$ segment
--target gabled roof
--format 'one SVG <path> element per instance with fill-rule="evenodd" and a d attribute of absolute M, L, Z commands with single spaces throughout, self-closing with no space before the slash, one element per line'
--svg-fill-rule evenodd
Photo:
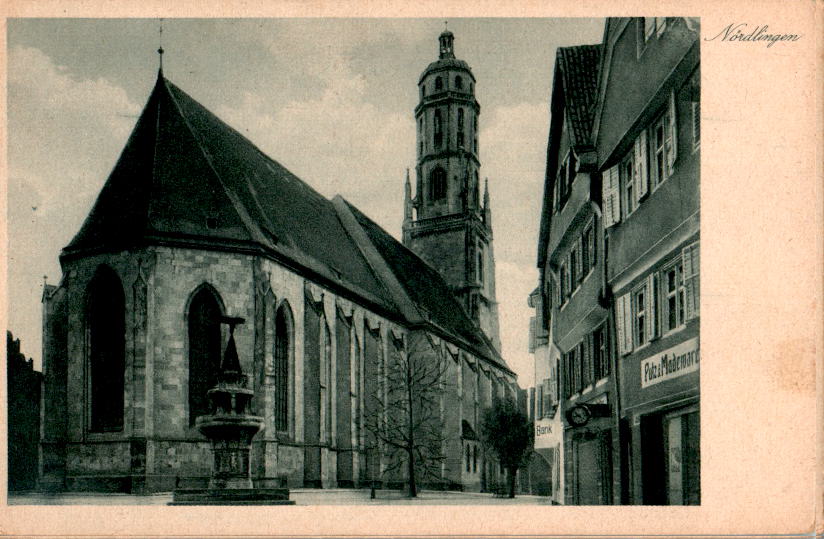
<path fill-rule="evenodd" d="M 555 76 L 559 78 L 562 85 L 567 114 L 571 126 L 570 133 L 574 145 L 582 145 L 591 144 L 591 132 L 597 94 L 598 76 L 598 70 L 600 58 L 601 45 L 584 45 L 580 46 L 558 48 L 556 56 Z"/>
<path fill-rule="evenodd" d="M 592 128 L 597 98 L 598 77 L 602 45 L 598 44 L 557 48 L 550 102 L 551 119 L 547 147 L 547 155 L 543 202 L 540 224 L 537 263 L 538 267 L 543 266 L 546 256 L 546 246 L 549 236 L 553 189 L 552 189 L 558 157 L 557 152 L 561 137 L 563 121 L 567 120 L 570 147 L 591 149 L 593 145 Z"/>
<path fill-rule="evenodd" d="M 324 197 L 255 146 L 159 73 L 154 89 L 118 161 L 79 232 L 60 255 L 64 260 L 89 253 L 124 249 L 148 245 L 165 245 L 244 252 L 270 257 L 386 317 L 407 324 L 426 324 L 448 339 L 467 345 L 476 353 L 506 368 L 505 363 L 466 314 L 438 273 L 347 202 L 356 219 L 347 219 L 337 204 Z M 364 252 L 363 238 L 368 238 L 383 263 Z M 351 229 L 354 221 L 362 232 Z M 419 319 L 417 312 L 429 313 Z"/>

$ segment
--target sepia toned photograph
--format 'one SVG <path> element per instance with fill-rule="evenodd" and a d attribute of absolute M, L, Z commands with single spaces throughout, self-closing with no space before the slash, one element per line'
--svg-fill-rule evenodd
<path fill-rule="evenodd" d="M 8 19 L 9 270 L 8 397 L 8 504 L 267 505 L 472 504 L 593 505 L 699 505 L 701 501 L 699 346 L 700 25 L 698 17 L 622 17 L 582 19 Z"/>

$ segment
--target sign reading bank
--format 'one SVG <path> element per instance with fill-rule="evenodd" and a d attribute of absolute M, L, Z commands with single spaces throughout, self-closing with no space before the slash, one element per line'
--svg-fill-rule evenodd
<path fill-rule="evenodd" d="M 641 387 L 643 388 L 699 370 L 699 343 L 696 337 L 648 358 L 642 360 L 640 372 L 641 378 Z"/>

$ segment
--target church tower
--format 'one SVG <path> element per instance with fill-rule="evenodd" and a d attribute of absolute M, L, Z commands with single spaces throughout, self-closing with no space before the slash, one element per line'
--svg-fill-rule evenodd
<path fill-rule="evenodd" d="M 500 352 L 497 306 L 495 295 L 495 270 L 492 240 L 491 214 L 486 183 L 481 197 L 478 125 L 480 106 L 475 98 L 475 79 L 467 63 L 454 57 L 454 34 L 446 29 L 439 37 L 439 59 L 427 66 L 419 78 L 419 104 L 413 109 L 417 126 L 417 149 L 416 186 L 413 194 L 408 172 L 406 177 L 403 231 L 403 243 L 439 272 L 474 321 L 479 325 Z"/>

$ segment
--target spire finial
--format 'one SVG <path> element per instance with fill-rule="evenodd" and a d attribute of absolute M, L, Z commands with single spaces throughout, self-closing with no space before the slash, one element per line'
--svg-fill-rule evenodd
<path fill-rule="evenodd" d="M 162 73 L 163 67 L 163 55 L 165 51 L 162 46 L 163 24 L 163 18 L 160 18 L 159 23 L 159 47 L 157 51 L 159 55 L 159 72 Z"/>
<path fill-rule="evenodd" d="M 444 22 L 445 26 L 445 31 L 448 31 L 448 21 L 445 20 Z"/>

